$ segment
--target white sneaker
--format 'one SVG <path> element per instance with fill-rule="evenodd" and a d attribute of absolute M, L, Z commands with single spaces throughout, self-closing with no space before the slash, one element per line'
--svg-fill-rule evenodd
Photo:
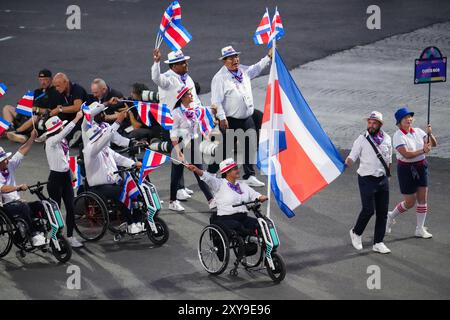
<path fill-rule="evenodd" d="M 36 247 L 42 246 L 46 244 L 46 240 L 45 236 L 41 233 L 39 233 L 32 237 L 32 244 L 35 248 Z"/>
<path fill-rule="evenodd" d="M 47 135 L 45 134 L 40 135 L 42 136 L 37 137 L 34 141 L 37 143 L 42 143 L 46 141 Z"/>
<path fill-rule="evenodd" d="M 76 248 L 84 247 L 83 246 L 83 242 L 82 244 L 78 239 L 73 236 L 72 237 L 68 237 L 67 239 L 71 247 Z"/>
<path fill-rule="evenodd" d="M 130 225 L 128 225 L 128 233 L 131 234 L 136 234 L 140 232 L 140 228 L 135 224 L 137 223 L 133 223 Z"/>
<path fill-rule="evenodd" d="M 350 234 L 351 240 L 353 247 L 357 250 L 361 250 L 363 249 L 361 236 L 359 236 L 353 232 L 353 230 L 352 228 L 349 232 Z"/>
<path fill-rule="evenodd" d="M 174 201 L 173 201 L 169 203 L 169 210 L 180 212 L 185 210 L 183 206 L 182 206 L 178 200 Z"/>
<path fill-rule="evenodd" d="M 383 254 L 386 254 L 391 252 L 392 251 L 388 248 L 387 248 L 383 242 L 380 242 L 373 245 L 373 251 L 376 252 Z"/>
<path fill-rule="evenodd" d="M 192 195 L 194 192 L 194 191 L 186 187 L 185 186 L 184 190 L 188 195 Z"/>
<path fill-rule="evenodd" d="M 432 234 L 428 232 L 426 228 L 425 227 L 419 228 L 416 227 L 415 236 L 418 237 L 426 239 L 432 238 Z"/>
<path fill-rule="evenodd" d="M 247 179 L 242 180 L 249 186 L 254 187 L 264 187 L 265 185 L 264 183 L 260 181 L 254 176 L 251 176 Z"/>
<path fill-rule="evenodd" d="M 176 196 L 177 200 L 184 201 L 185 201 L 190 198 L 192 197 L 184 190 L 186 189 L 179 189 L 177 192 Z"/>
<path fill-rule="evenodd" d="M 392 211 L 389 211 L 387 217 L 386 229 L 386 233 L 389 234 L 392 232 L 392 227 L 396 222 L 396 221 L 392 216 Z"/>
<path fill-rule="evenodd" d="M 215 198 L 212 198 L 209 203 L 209 209 L 212 210 L 217 208 L 217 204 Z"/>

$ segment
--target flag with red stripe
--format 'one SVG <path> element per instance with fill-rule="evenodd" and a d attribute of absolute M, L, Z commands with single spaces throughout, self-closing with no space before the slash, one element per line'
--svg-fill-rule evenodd
<path fill-rule="evenodd" d="M 72 181 L 72 186 L 75 190 L 76 189 L 81 185 L 82 178 L 81 177 L 80 165 L 79 165 L 77 160 L 78 160 L 76 156 L 70 156 L 69 159 L 69 167 L 72 173 L 72 177 L 77 180 L 76 181 Z"/>
<path fill-rule="evenodd" d="M 124 182 L 122 192 L 119 199 L 130 211 L 131 209 L 131 201 L 137 197 L 139 196 L 140 192 L 137 186 L 130 173 L 128 171 L 127 173 L 124 180 Z"/>
<path fill-rule="evenodd" d="M 10 123 L 4 119 L 0 117 L 0 136 L 1 136 L 7 131 L 10 126 Z"/>
<path fill-rule="evenodd" d="M 276 7 L 275 13 L 272 20 L 270 37 L 268 46 L 270 47 L 272 46 L 272 42 L 273 40 L 277 40 L 277 41 L 283 37 L 285 33 L 284 30 L 280 15 L 278 10 Z"/>
<path fill-rule="evenodd" d="M 179 50 L 192 40 L 192 37 L 188 31 L 184 27 L 181 22 L 181 7 L 178 1 L 174 1 L 166 10 L 163 15 L 160 25 L 159 33 L 168 46 L 174 51 L 178 51 Z"/>
<path fill-rule="evenodd" d="M 173 118 L 171 113 L 170 110 L 166 104 L 151 103 L 150 106 L 150 111 L 153 116 L 160 125 L 166 130 L 171 130 L 173 126 Z"/>
<path fill-rule="evenodd" d="M 214 120 L 211 113 L 208 108 L 209 107 L 203 106 L 197 106 L 196 109 L 196 114 L 198 122 L 199 122 L 201 131 L 204 136 L 209 134 L 209 132 L 211 132 L 215 126 Z"/>
<path fill-rule="evenodd" d="M 142 122 L 143 123 L 147 126 L 150 127 L 151 125 L 150 115 L 151 103 L 139 101 L 135 101 L 134 104 L 134 105 L 136 108 L 139 116 Z"/>
<path fill-rule="evenodd" d="M 271 25 L 268 10 L 266 7 L 266 11 L 261 20 L 257 28 L 253 38 L 255 44 L 268 44 L 271 32 Z"/>
<path fill-rule="evenodd" d="M 19 101 L 16 108 L 16 112 L 23 115 L 30 117 L 32 117 L 33 114 L 32 109 L 33 105 L 34 95 L 33 91 L 28 91 Z"/>
<path fill-rule="evenodd" d="M 170 157 L 158 152 L 147 149 L 145 152 L 143 160 L 138 183 L 141 184 L 142 182 L 148 174 L 154 170 L 159 167 L 170 159 Z"/>
<path fill-rule="evenodd" d="M 4 96 L 6 94 L 7 90 L 8 90 L 6 85 L 4 83 L 0 83 L 0 97 Z"/>

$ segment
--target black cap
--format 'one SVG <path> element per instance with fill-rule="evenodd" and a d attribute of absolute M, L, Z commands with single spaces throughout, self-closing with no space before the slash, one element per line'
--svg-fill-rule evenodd
<path fill-rule="evenodd" d="M 50 70 L 46 69 L 42 69 L 40 72 L 39 70 L 38 77 L 52 77 L 52 74 Z"/>

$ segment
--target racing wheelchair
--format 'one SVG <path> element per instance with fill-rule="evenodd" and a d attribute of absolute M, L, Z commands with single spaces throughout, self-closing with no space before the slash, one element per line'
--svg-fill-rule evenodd
<path fill-rule="evenodd" d="M 163 245 L 169 239 L 169 230 L 165 222 L 158 215 L 161 209 L 161 202 L 156 188 L 151 182 L 148 175 L 140 185 L 138 184 L 139 176 L 139 172 L 138 168 L 122 169 L 115 173 L 122 174 L 129 171 L 141 194 L 132 203 L 133 214 L 139 214 L 145 227 L 144 231 L 131 235 L 127 233 L 127 225 L 120 209 L 119 199 L 105 199 L 100 195 L 91 190 L 87 182 L 85 175 L 83 160 L 81 158 L 79 162 L 81 169 L 83 178 L 83 182 L 78 190 L 77 195 L 74 201 L 75 215 L 75 229 L 79 236 L 87 241 L 96 241 L 102 238 L 108 229 L 114 236 L 114 241 L 120 241 L 124 236 L 129 235 L 133 237 L 146 233 L 150 241 L 156 245 Z M 144 145 L 136 144 L 128 148 L 122 149 L 120 153 L 128 152 L 134 159 Z"/>
<path fill-rule="evenodd" d="M 53 200 L 43 194 L 43 188 L 48 182 L 39 183 L 27 187 L 30 193 L 37 196 L 45 211 L 45 216 L 32 217 L 32 223 L 39 230 L 44 232 L 44 235 L 47 240 L 45 244 L 38 247 L 32 246 L 31 241 L 28 223 L 19 217 L 15 218 L 11 221 L 4 211 L 0 209 L 0 258 L 6 256 L 11 249 L 13 244 L 18 248 L 20 257 L 24 258 L 26 254 L 39 250 L 45 253 L 50 248 L 52 254 L 60 263 L 65 263 L 71 259 L 72 253 L 72 249 L 66 238 L 63 236 L 62 231 L 65 225 L 63 218 L 57 203 Z"/>
<path fill-rule="evenodd" d="M 280 243 L 276 229 L 273 220 L 265 216 L 261 212 L 261 203 L 257 200 L 234 205 L 233 207 L 244 205 L 255 214 L 258 221 L 257 235 L 253 237 L 245 236 L 227 228 L 215 219 L 215 214 L 210 219 L 210 224 L 202 230 L 198 245 L 198 256 L 201 264 L 208 273 L 215 275 L 220 275 L 225 271 L 229 263 L 230 257 L 230 251 L 233 251 L 236 257 L 233 269 L 230 270 L 230 275 L 237 276 L 239 264 L 243 266 L 246 271 L 257 271 L 266 269 L 270 277 L 274 282 L 279 283 L 285 278 L 286 272 L 285 264 L 282 257 L 277 252 Z"/>

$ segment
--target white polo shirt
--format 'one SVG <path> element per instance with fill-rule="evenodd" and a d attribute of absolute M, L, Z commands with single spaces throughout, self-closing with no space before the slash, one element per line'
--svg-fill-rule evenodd
<path fill-rule="evenodd" d="M 160 103 L 166 104 L 171 111 L 175 105 L 177 101 L 177 92 L 184 83 L 183 82 L 180 75 L 170 69 L 161 75 L 160 70 L 160 63 L 155 62 L 151 69 L 151 76 L 154 83 L 158 86 L 158 90 L 160 99 Z M 191 91 L 193 95 L 195 104 L 201 104 L 200 100 L 197 95 L 194 82 L 188 74 L 186 81 L 186 86 L 193 89 Z"/>
<path fill-rule="evenodd" d="M 422 150 L 424 147 L 424 140 L 426 139 L 427 135 L 422 129 L 418 128 L 410 128 L 409 132 L 403 131 L 405 130 L 400 129 L 396 131 L 393 137 L 393 145 L 396 151 L 396 159 L 405 162 L 415 162 L 420 161 L 426 159 L 425 154 L 422 154 L 413 158 L 404 158 L 398 150 L 398 147 L 405 146 L 407 150 L 413 152 L 418 150 Z"/>
<path fill-rule="evenodd" d="M 217 105 L 217 117 L 219 120 L 223 120 L 227 117 L 232 117 L 238 119 L 245 119 L 252 115 L 254 111 L 254 105 L 252 91 L 251 80 L 259 75 L 270 63 L 270 58 L 267 55 L 256 64 L 249 66 L 245 66 L 241 65 L 239 68 L 242 73 L 243 80 L 240 83 L 224 65 L 213 78 L 211 84 L 211 105 Z"/>
<path fill-rule="evenodd" d="M 376 154 L 366 137 L 368 134 L 367 130 L 364 134 L 360 135 L 355 141 L 348 157 L 354 162 L 359 159 L 360 163 L 357 173 L 361 176 L 373 176 L 378 177 L 386 175 L 386 171 L 380 160 L 378 159 Z M 384 138 L 380 145 L 374 142 L 380 153 L 388 166 L 392 161 L 392 150 L 391 139 L 389 135 L 383 131 Z"/>
<path fill-rule="evenodd" d="M 239 182 L 239 184 L 242 194 L 240 194 L 229 187 L 227 179 L 222 178 L 218 178 L 214 175 L 205 171 L 200 178 L 210 187 L 216 201 L 217 207 L 217 215 L 220 216 L 231 215 L 237 213 L 248 212 L 246 206 L 242 205 L 234 208 L 233 205 L 245 202 L 254 201 L 262 195 L 243 182 Z"/>
<path fill-rule="evenodd" d="M 11 186 L 16 186 L 15 173 L 16 170 L 20 165 L 24 157 L 20 152 L 16 152 L 9 161 L 7 168 L 9 174 L 5 175 L 2 172 L 0 175 L 0 188 L 6 185 Z M 18 191 L 14 191 L 9 193 L 1 193 L 1 197 L 3 205 L 4 205 L 13 201 L 20 200 L 20 197 Z"/>

